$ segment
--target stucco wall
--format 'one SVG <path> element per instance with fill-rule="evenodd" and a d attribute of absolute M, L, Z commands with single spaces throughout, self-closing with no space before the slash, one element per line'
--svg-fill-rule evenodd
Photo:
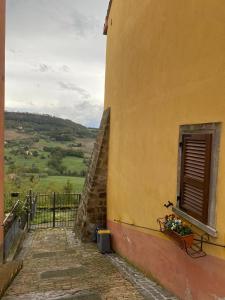
<path fill-rule="evenodd" d="M 157 228 L 156 219 L 169 213 L 162 205 L 169 200 L 175 203 L 177 192 L 177 174 L 179 125 L 217 122 L 222 122 L 217 188 L 216 211 L 216 228 L 218 232 L 218 237 L 209 239 L 213 242 L 225 244 L 225 224 L 224 220 L 225 204 L 225 135 L 224 131 L 225 111 L 225 10 L 224 0 L 188 0 L 141 0 L 141 6 L 138 0 L 113 0 L 109 21 L 107 51 L 105 107 L 111 106 L 111 122 L 108 183 L 108 218 L 110 225 L 116 219 L 125 222 L 152 228 Z M 204 245 L 204 249 L 207 254 L 225 260 L 225 248 Z M 148 231 L 146 234 L 154 236 L 161 240 L 166 238 L 160 234 Z M 147 255 L 147 249 L 143 246 L 141 251 Z M 145 269 L 151 272 L 151 266 L 146 265 Z M 123 255 L 128 256 L 126 252 L 119 247 Z"/>
<path fill-rule="evenodd" d="M 3 153 L 4 139 L 4 127 L 3 123 L 4 113 L 4 79 L 5 51 L 5 2 L 4 0 L 0 0 L 0 225 L 2 224 L 3 220 L 4 207 L 3 206 L 3 186 L 4 178 L 3 171 L 4 157 Z M 1 248 L 3 237 L 2 226 L 0 226 L 0 263 L 1 261 Z"/>

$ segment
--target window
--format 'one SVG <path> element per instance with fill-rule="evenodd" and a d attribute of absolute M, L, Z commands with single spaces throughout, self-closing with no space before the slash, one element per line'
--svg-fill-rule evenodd
<path fill-rule="evenodd" d="M 210 172 L 211 158 L 212 138 L 212 134 L 184 134 L 182 138 L 181 148 L 182 147 L 181 169 L 180 192 L 180 208 L 203 223 L 207 224 L 208 220 L 209 187 L 210 183 Z"/>
<path fill-rule="evenodd" d="M 173 210 L 182 217 L 211 235 L 216 237 L 215 222 L 216 190 L 219 151 L 220 129 L 220 123 L 212 123 L 210 124 L 186 125 L 180 126 L 179 147 L 178 176 L 177 205 Z"/>

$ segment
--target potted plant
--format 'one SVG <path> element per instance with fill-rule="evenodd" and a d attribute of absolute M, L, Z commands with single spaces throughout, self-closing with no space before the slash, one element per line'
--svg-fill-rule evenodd
<path fill-rule="evenodd" d="M 187 226 L 185 222 L 184 222 L 173 214 L 169 215 L 167 215 L 162 219 L 158 219 L 158 221 L 160 225 L 160 230 L 165 233 L 176 239 L 181 245 L 187 248 L 189 248 L 193 245 L 194 235 L 190 227 Z"/>

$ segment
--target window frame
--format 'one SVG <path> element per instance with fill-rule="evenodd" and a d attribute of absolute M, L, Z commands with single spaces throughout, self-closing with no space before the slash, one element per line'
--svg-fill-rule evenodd
<path fill-rule="evenodd" d="M 173 211 L 180 216 L 205 232 L 214 237 L 218 236 L 217 235 L 216 226 L 216 197 L 217 183 L 218 169 L 219 153 L 220 141 L 221 125 L 220 121 L 215 123 L 198 124 L 186 125 L 181 125 L 179 132 L 178 162 L 177 179 L 177 200 L 176 207 L 173 207 Z M 211 134 L 212 136 L 211 161 L 211 165 L 209 190 L 208 211 L 208 219 L 207 224 L 200 221 L 181 209 L 180 207 L 180 203 L 181 177 L 182 153 L 182 143 L 184 135 L 192 135 L 194 134 Z"/>

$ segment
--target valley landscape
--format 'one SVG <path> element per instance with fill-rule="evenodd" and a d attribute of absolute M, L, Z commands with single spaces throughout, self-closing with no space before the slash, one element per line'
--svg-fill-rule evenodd
<path fill-rule="evenodd" d="M 31 114 L 29 113 L 5 112 L 5 188 L 6 210 L 11 208 L 11 192 L 19 192 L 22 198 L 30 190 L 41 193 L 61 192 L 74 192 L 78 193 L 82 191 L 83 186 L 92 151 L 98 129 L 88 128 L 74 122 L 46 115 Z"/>

